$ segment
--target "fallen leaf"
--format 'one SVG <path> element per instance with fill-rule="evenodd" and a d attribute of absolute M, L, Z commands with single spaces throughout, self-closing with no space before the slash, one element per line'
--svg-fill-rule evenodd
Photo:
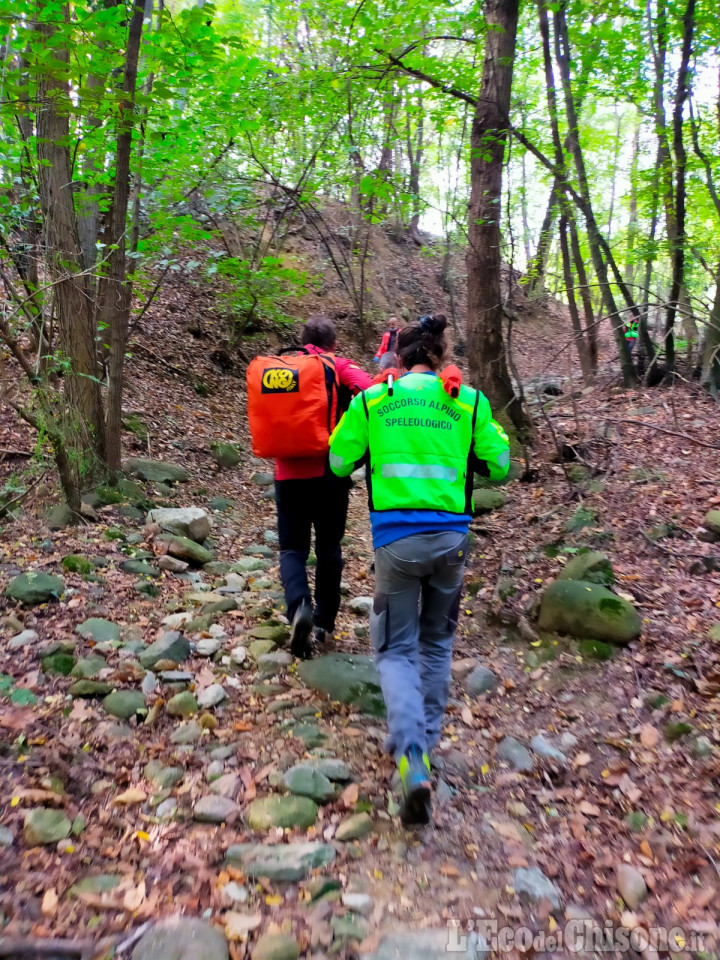
<path fill-rule="evenodd" d="M 467 726 L 472 727 L 474 726 L 474 718 L 471 710 L 468 706 L 464 706 L 461 712 L 461 716 L 463 721 Z"/>
<path fill-rule="evenodd" d="M 646 723 L 642 725 L 640 732 L 640 740 L 643 746 L 648 749 L 654 748 L 657 744 L 659 740 L 659 732 L 652 724 Z"/>
<path fill-rule="evenodd" d="M 132 805 L 144 802 L 147 798 L 146 793 L 141 789 L 136 787 L 132 787 L 115 797 L 113 802 L 117 805 Z"/>
<path fill-rule="evenodd" d="M 49 888 L 44 894 L 41 905 L 41 910 L 43 915 L 53 917 L 56 913 L 59 900 L 56 890 L 53 888 Z"/>
<path fill-rule="evenodd" d="M 580 752 L 573 760 L 573 768 L 578 769 L 586 766 L 590 763 L 591 759 L 590 754 L 585 752 Z"/>
<path fill-rule="evenodd" d="M 246 939 L 249 933 L 257 928 L 262 921 L 262 916 L 260 913 L 250 914 L 244 914 L 234 911 L 229 911 L 224 915 L 225 925 L 225 934 L 228 940 L 241 940 Z"/>
<path fill-rule="evenodd" d="M 439 872 L 444 876 L 452 878 L 455 878 L 459 876 L 459 871 L 457 867 L 451 864 L 446 864 L 441 867 Z"/>
<path fill-rule="evenodd" d="M 350 807 L 357 803 L 359 795 L 359 788 L 357 783 L 353 783 L 344 789 L 341 795 L 341 800 L 346 807 Z"/>
<path fill-rule="evenodd" d="M 599 816 L 601 812 L 599 807 L 584 799 L 578 806 L 578 810 L 585 815 L 594 817 Z"/>
<path fill-rule="evenodd" d="M 146 896 L 146 886 L 144 880 L 135 887 L 133 887 L 126 891 L 123 900 L 123 906 L 127 911 L 132 912 L 137 911 L 144 901 Z"/>

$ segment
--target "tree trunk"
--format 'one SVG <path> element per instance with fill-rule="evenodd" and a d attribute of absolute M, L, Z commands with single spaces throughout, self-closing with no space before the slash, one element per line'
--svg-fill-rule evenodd
<path fill-rule="evenodd" d="M 594 268 L 602 289 L 609 311 L 625 386 L 633 386 L 638 381 L 625 335 L 623 319 L 618 310 L 609 280 L 608 267 L 602 252 L 603 244 L 592 206 L 587 174 L 579 138 L 578 119 L 571 85 L 570 54 L 566 17 L 567 0 L 563 1 L 554 13 L 556 56 L 562 81 L 568 126 L 567 140 L 577 175 L 579 192 L 583 202 L 587 231 Z M 633 302 L 613 260 L 613 272 L 629 306 Z M 609 261 L 611 257 L 609 249 L 605 246 Z"/>
<path fill-rule="evenodd" d="M 69 119 L 70 109 L 68 83 L 49 72 L 39 75 L 37 125 L 38 184 L 45 226 L 48 268 L 54 283 L 55 307 L 59 323 L 59 347 L 67 363 L 64 394 L 69 417 L 64 426 L 69 446 L 74 448 L 72 489 L 64 489 L 73 510 L 79 510 L 81 485 L 96 472 L 104 451 L 104 426 L 101 390 L 98 382 L 94 330 L 87 279 L 83 272 L 83 262 L 72 192 Z M 55 59 L 68 63 L 68 50 L 54 41 L 56 33 L 53 23 L 42 22 L 36 26 Z"/>
<path fill-rule="evenodd" d="M 503 164 L 515 53 L 519 0 L 486 0 L 484 7 L 486 25 L 485 54 L 480 93 L 475 109 L 471 133 L 470 188 L 467 265 L 468 355 L 471 380 L 485 392 L 498 419 L 520 432 L 525 432 L 526 422 L 520 401 L 515 395 L 507 368 L 502 321 L 500 226 Z"/>
<path fill-rule="evenodd" d="M 672 278 L 665 322 L 665 343 L 667 366 L 670 371 L 675 370 L 674 325 L 684 281 L 685 249 L 686 177 L 687 158 L 683 135 L 683 121 L 684 105 L 689 93 L 688 72 L 694 26 L 694 15 L 696 0 L 688 0 L 683 19 L 683 39 L 681 59 L 678 74 L 673 116 L 673 145 L 675 156 L 675 193 L 674 200 L 676 223 L 676 230 L 671 252 L 672 264 Z"/>
<path fill-rule="evenodd" d="M 124 383 L 124 361 L 128 332 L 131 297 L 131 285 L 126 278 L 126 234 L 130 184 L 130 162 L 134 121 L 134 107 L 140 47 L 146 0 L 136 0 L 129 27 L 124 79 L 122 89 L 126 97 L 120 104 L 116 146 L 116 162 L 114 192 L 111 208 L 108 212 L 105 239 L 106 248 L 110 250 L 105 274 L 101 280 L 98 293 L 100 321 L 110 329 L 110 346 L 106 435 L 106 452 L 108 467 L 115 473 L 121 468 L 122 398 Z"/>
<path fill-rule="evenodd" d="M 575 343 L 582 371 L 583 379 L 586 385 L 592 381 L 593 372 L 588 349 L 578 310 L 575 295 L 571 262 L 567 233 L 567 216 L 563 215 L 560 220 L 559 232 L 565 284 Z"/>
<path fill-rule="evenodd" d="M 716 286 L 714 302 L 709 318 L 702 359 L 702 383 L 716 399 L 720 394 L 720 260 L 717 265 L 715 282 Z"/>
<path fill-rule="evenodd" d="M 598 367 L 598 334 L 587 273 L 581 250 L 576 220 L 572 213 L 568 210 L 568 222 L 572 255 L 585 317 L 585 330 L 592 373 L 597 373 Z"/>
<path fill-rule="evenodd" d="M 527 271 L 528 281 L 528 297 L 538 296 L 543 289 L 546 270 L 553 237 L 553 227 L 558 214 L 559 206 L 558 198 L 560 191 L 560 187 L 557 181 L 554 181 L 549 196 L 545 214 L 541 228 L 536 252 L 534 257 L 528 264 Z"/>

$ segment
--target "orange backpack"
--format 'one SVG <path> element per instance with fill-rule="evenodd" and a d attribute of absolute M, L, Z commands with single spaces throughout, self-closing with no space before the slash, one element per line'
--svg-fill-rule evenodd
<path fill-rule="evenodd" d="M 273 356 L 259 356 L 253 359 L 247 369 L 247 407 L 253 454 L 262 459 L 293 459 L 327 454 L 330 434 L 336 424 L 338 409 L 338 385 L 334 359 L 331 355 L 310 353 L 303 348 L 291 348 Z"/>

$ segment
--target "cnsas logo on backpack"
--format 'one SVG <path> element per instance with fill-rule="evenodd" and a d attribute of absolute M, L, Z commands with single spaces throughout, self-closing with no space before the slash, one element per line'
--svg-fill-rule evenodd
<path fill-rule="evenodd" d="M 262 377 L 261 386 L 262 393 L 284 393 L 299 392 L 299 371 L 286 367 L 274 367 L 266 369 Z"/>

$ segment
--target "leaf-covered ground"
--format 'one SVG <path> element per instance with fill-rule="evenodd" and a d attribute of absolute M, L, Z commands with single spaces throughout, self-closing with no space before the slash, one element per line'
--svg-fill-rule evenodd
<path fill-rule="evenodd" d="M 239 378 L 209 373 L 210 396 L 200 397 L 182 377 L 138 353 L 139 378 L 127 402 L 136 434 L 127 433 L 127 452 L 183 464 L 191 479 L 167 490 L 143 483 L 147 501 L 208 508 L 213 498 L 226 497 L 228 509 L 211 511 L 216 560 L 248 567 L 236 608 L 189 625 L 187 639 L 220 641 L 214 658 L 193 653 L 177 666 L 184 674 L 145 674 L 137 655 L 164 632 L 168 614 L 203 609 L 202 588 L 228 585 L 226 573 L 159 574 L 148 597 L 119 565 L 140 551 L 153 567 L 164 549 L 157 529 L 123 503 L 97 507 L 98 521 L 51 531 L 33 508 L 3 527 L 1 582 L 30 567 L 65 578 L 62 599 L 27 609 L 6 600 L 0 647 L 0 840 L 0 902 L 6 938 L 88 938 L 103 948 L 151 920 L 175 913 L 204 917 L 228 933 L 232 958 L 250 957 L 260 936 L 280 930 L 295 939 L 301 956 L 372 955 L 385 929 L 436 929 L 489 917 L 537 932 L 561 929 L 567 919 L 587 916 L 632 928 L 678 925 L 711 938 L 718 922 L 720 835 L 718 690 L 720 686 L 720 549 L 703 530 L 704 513 L 719 506 L 717 406 L 692 386 L 627 394 L 606 374 L 595 388 L 534 403 L 538 431 L 531 482 L 515 480 L 505 488 L 507 504 L 477 518 L 456 647 L 452 699 L 438 756 L 434 826 L 419 834 L 406 834 L 398 824 L 392 761 L 383 754 L 384 721 L 330 701 L 304 687 L 292 662 L 258 670 L 252 632 L 281 625 L 273 505 L 249 452 L 235 469 L 218 470 L 208 449 L 218 439 L 247 446 Z M 635 604 L 644 621 L 641 640 L 610 655 L 558 636 L 538 636 L 533 618 L 543 588 L 585 546 L 606 552 L 614 567 L 617 591 Z M 308 830 L 249 829 L 244 818 L 253 799 L 282 792 L 281 774 L 318 747 L 353 770 Z M 332 845 L 336 859 L 298 883 L 258 881 L 224 860 L 229 846 L 241 842 L 293 843 L 312 838 Z M 345 578 L 348 590 L 332 651 L 369 654 L 365 618 L 350 609 L 350 599 L 372 594 L 371 545 L 364 490 L 357 485 L 352 495 Z M 148 712 L 124 721 L 108 715 L 99 699 L 70 698 L 72 678 L 52 673 L 47 653 L 55 643 L 75 661 L 95 657 L 96 679 L 114 689 L 143 691 Z M 29 810 L 59 810 L 73 827 L 61 841 L 33 847 L 22 830 Z M 182 689 L 199 699 L 212 684 L 222 684 L 226 699 L 185 719 L 167 714 L 168 702 Z M 75 629 L 90 617 L 105 618 L 120 627 L 120 645 L 81 637 Z M 469 696 L 463 679 L 475 661 L 493 671 L 498 683 L 490 693 Z M 222 825 L 197 822 L 196 803 L 207 796 L 231 801 Z M 508 735 L 530 750 L 530 772 L 517 772 L 497 751 Z M 370 813 L 373 831 L 357 840 L 336 841 L 336 830 L 349 816 Z M 550 885 L 523 895 L 520 869 L 538 867 Z M 33 440 L 8 422 L 2 446 L 29 451 Z M 90 573 L 68 572 L 61 561 L 72 553 L 100 562 Z M 581 458 L 563 468 L 557 461 L 550 423 L 559 443 L 572 444 Z M 554 757 L 535 739 L 540 734 L 565 757 Z M 24 630 L 38 637 L 10 644 Z M 164 782 L 157 769 L 178 768 Z"/>

